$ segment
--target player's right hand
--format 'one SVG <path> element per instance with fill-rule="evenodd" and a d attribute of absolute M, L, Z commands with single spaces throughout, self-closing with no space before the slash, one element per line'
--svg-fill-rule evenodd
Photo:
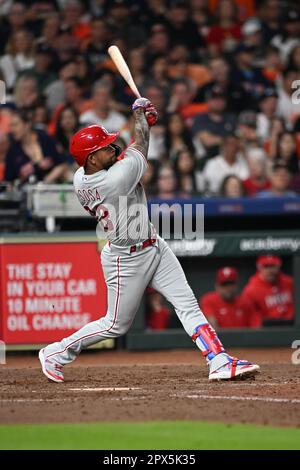
<path fill-rule="evenodd" d="M 151 127 L 156 124 L 156 123 L 158 119 L 158 114 L 156 109 L 152 103 L 150 102 L 148 106 L 145 109 L 145 115 L 149 126 Z"/>

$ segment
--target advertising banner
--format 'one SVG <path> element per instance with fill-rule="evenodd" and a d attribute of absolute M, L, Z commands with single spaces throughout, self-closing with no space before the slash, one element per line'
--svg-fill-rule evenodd
<path fill-rule="evenodd" d="M 278 231 L 271 233 L 270 232 L 257 232 L 215 233 L 217 234 L 207 233 L 203 239 L 193 240 L 171 240 L 167 242 L 176 256 L 181 257 L 195 256 L 208 257 L 226 257 L 237 256 L 241 257 L 246 256 L 256 256 L 262 254 L 293 255 L 299 255 L 300 251 L 300 231 Z"/>
<path fill-rule="evenodd" d="M 59 243 L 52 243 L 0 244 L 0 324 L 0 338 L 7 344 L 36 344 L 47 343 L 59 340 L 69 335 L 87 323 L 98 319 L 106 314 L 106 287 L 101 266 L 100 256 L 95 242 L 75 243 Z"/>

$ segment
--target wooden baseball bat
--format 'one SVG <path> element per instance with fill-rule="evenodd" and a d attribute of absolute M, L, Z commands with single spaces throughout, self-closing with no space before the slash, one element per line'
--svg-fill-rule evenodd
<path fill-rule="evenodd" d="M 119 49 L 116 45 L 113 45 L 108 48 L 108 52 L 110 56 L 117 68 L 120 73 L 131 89 L 137 98 L 140 98 L 141 96 L 132 77 L 131 73 L 127 64 L 124 58 Z"/>

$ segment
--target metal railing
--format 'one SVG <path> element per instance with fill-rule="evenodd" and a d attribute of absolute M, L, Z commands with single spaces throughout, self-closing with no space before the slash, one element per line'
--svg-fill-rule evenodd
<path fill-rule="evenodd" d="M 27 207 L 33 217 L 39 217 L 43 218 L 52 217 L 85 217 L 89 215 L 81 206 L 74 191 L 73 185 L 69 184 L 53 184 L 47 185 L 40 183 L 42 184 L 28 185 L 24 188 L 27 194 Z"/>

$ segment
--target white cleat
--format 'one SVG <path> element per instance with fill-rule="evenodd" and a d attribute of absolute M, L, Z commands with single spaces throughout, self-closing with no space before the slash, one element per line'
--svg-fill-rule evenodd
<path fill-rule="evenodd" d="M 211 381 L 228 380 L 232 380 L 236 378 L 251 378 L 260 372 L 260 367 L 256 364 L 243 360 L 238 359 L 230 356 L 228 356 L 229 361 L 224 365 L 213 371 L 209 373 L 209 380 Z"/>
<path fill-rule="evenodd" d="M 57 383 L 60 383 L 64 382 L 64 376 L 62 370 L 62 366 L 46 358 L 44 353 L 44 349 L 39 350 L 39 358 L 42 368 L 42 370 L 44 374 L 48 379 Z"/>

